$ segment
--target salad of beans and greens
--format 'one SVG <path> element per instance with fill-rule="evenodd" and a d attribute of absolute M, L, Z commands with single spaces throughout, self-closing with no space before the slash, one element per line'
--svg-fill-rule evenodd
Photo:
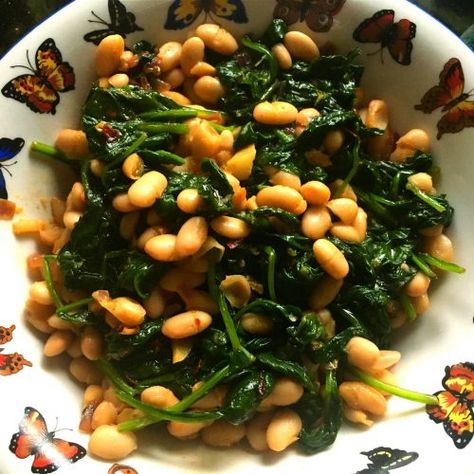
<path fill-rule="evenodd" d="M 183 440 L 200 436 L 207 445 L 225 447 L 246 439 L 256 451 L 281 451 L 295 443 L 305 452 L 316 453 L 333 443 L 344 418 L 367 426 L 386 412 L 386 399 L 391 392 L 427 404 L 437 404 L 436 397 L 399 389 L 390 368 L 399 361 L 400 353 L 389 349 L 392 330 L 413 321 L 429 307 L 428 286 L 443 271 L 464 271 L 452 262 L 453 246 L 443 230 L 450 225 L 454 209 L 434 185 L 440 173 L 429 152 L 429 136 L 417 128 L 399 136 L 390 126 L 386 102 L 380 99 L 365 101 L 359 83 L 364 69 L 357 62 L 358 52 L 322 54 L 313 40 L 303 32 L 289 31 L 282 20 L 274 20 L 259 40 L 246 36 L 239 41 L 218 25 L 202 24 L 185 43 L 169 42 L 157 47 L 143 41 L 126 50 L 122 36 L 107 36 L 96 49 L 97 79 L 82 110 L 82 130 L 61 130 L 53 147 L 35 141 L 31 149 L 70 163 L 80 175 L 65 202 L 55 198 L 51 203 L 54 222 L 37 225 L 40 241 L 51 249 L 28 259 L 29 268 L 39 273 L 27 303 L 27 320 L 48 335 L 44 351 L 47 357 L 67 352 L 72 358 L 69 371 L 86 386 L 80 429 L 91 434 L 89 452 L 104 459 L 121 459 L 136 448 L 135 430 L 163 422 L 171 435 Z M 15 231 L 22 234 L 22 222 L 15 222 Z"/>

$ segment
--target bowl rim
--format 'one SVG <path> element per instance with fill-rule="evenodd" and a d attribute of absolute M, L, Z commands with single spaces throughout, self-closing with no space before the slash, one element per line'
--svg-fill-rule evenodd
<path fill-rule="evenodd" d="M 472 49 L 456 33 L 429 12 L 421 8 L 419 5 L 415 4 L 408 0 L 398 0 L 397 7 L 402 6 L 413 8 L 419 11 L 416 13 L 431 19 L 431 21 L 436 22 L 437 26 L 445 30 L 445 32 L 449 33 L 452 38 L 451 39 L 457 43 L 456 49 L 459 46 L 474 55 L 474 50 Z M 75 8 L 76 4 L 79 4 L 79 0 L 73 0 L 43 18 L 41 22 L 37 24 L 31 29 L 26 32 L 13 43 L 0 57 L 0 61 L 4 60 L 8 54 L 18 46 L 31 35 L 33 35 L 36 31 L 41 26 L 63 12 L 63 10 Z M 257 0 L 243 0 L 246 1 L 259 1 Z M 166 2 L 168 0 L 161 0 L 162 2 Z M 92 1 L 90 0 L 89 1 L 92 6 Z M 127 2 L 131 0 L 123 0 Z"/>
<path fill-rule="evenodd" d="M 419 18 L 425 18 L 427 22 L 430 16 L 430 24 L 433 24 L 432 20 L 436 21 L 441 27 L 449 33 L 452 37 L 449 43 L 444 43 L 443 48 L 448 48 L 451 44 L 453 49 L 458 51 L 463 54 L 464 49 L 460 47 L 459 43 L 465 47 L 471 53 L 471 58 L 474 52 L 454 33 L 433 16 L 407 0 L 403 0 L 397 7 L 403 8 L 405 12 L 419 10 L 416 14 L 419 15 Z M 31 40 L 33 36 L 38 34 L 38 30 L 45 23 L 57 21 L 56 15 L 63 14 L 63 9 L 65 12 L 74 11 L 78 6 L 79 0 L 73 0 L 73 1 L 64 6 L 44 19 L 41 23 L 37 24 L 34 28 L 17 41 L 4 55 L 0 57 L 0 62 L 2 60 L 18 47 L 21 47 Z M 139 2 L 138 0 L 124 0 L 128 3 L 137 6 L 146 4 L 146 1 Z M 81 6 L 91 6 L 94 2 L 90 0 L 88 4 L 83 1 Z M 51 23 L 46 26 L 45 28 L 54 30 L 55 26 Z M 256 0 L 243 0 L 248 2 L 250 4 Z M 161 5 L 165 4 L 166 0 L 161 0 Z M 71 36 L 65 35 L 66 41 Z M 106 6 L 106 1 L 103 0 L 103 5 Z M 374 12 L 377 6 L 374 2 Z M 157 8 L 161 7 L 159 2 Z M 162 465 L 166 468 L 167 464 Z M 437 26 L 435 30 L 439 30 Z"/>

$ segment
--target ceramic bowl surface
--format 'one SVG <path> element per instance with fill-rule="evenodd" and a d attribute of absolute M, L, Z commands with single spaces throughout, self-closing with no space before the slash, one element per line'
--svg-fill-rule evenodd
<path fill-rule="evenodd" d="M 456 261 L 466 267 L 466 274 L 444 276 L 432 291 L 430 310 L 397 336 L 394 345 L 404 355 L 396 370 L 400 385 L 429 393 L 445 390 L 441 384 L 446 368 L 458 363 L 474 362 L 474 295 L 474 266 L 472 192 L 474 134 L 473 101 L 467 96 L 474 87 L 474 55 L 463 43 L 434 19 L 404 0 L 345 0 L 300 2 L 287 0 L 234 0 L 208 1 L 124 0 L 115 3 L 104 0 L 82 0 L 74 2 L 48 19 L 14 47 L 0 62 L 0 85 L 5 93 L 0 96 L 0 172 L 6 183 L 0 190 L 21 208 L 20 217 L 46 217 L 48 197 L 65 194 L 72 177 L 70 169 L 31 155 L 28 150 L 33 139 L 52 144 L 59 129 L 78 127 L 81 108 L 94 77 L 94 45 L 83 38 L 100 29 L 122 32 L 128 45 L 143 38 L 158 44 L 168 40 L 183 40 L 191 29 L 204 22 L 207 15 L 237 35 L 261 32 L 271 19 L 276 7 L 286 16 L 296 12 L 301 21 L 291 26 L 311 34 L 320 45 L 331 41 L 341 53 L 359 47 L 363 50 L 359 60 L 367 67 L 362 83 L 370 98 L 383 98 L 389 103 L 391 124 L 400 134 L 413 128 L 424 128 L 432 138 L 432 153 L 443 171 L 439 191 L 446 192 L 457 212 L 448 234 L 455 244 Z M 87 456 L 75 463 L 60 468 L 61 472 L 103 474 L 108 472 L 167 473 L 262 472 L 285 473 L 306 470 L 323 473 L 389 472 L 387 467 L 379 471 L 376 463 L 369 467 L 368 451 L 401 457 L 399 450 L 405 451 L 405 465 L 398 460 L 399 472 L 473 474 L 473 442 L 458 450 L 441 424 L 434 424 L 421 406 L 392 397 L 387 415 L 367 431 L 346 424 L 331 449 L 313 456 L 305 456 L 291 449 L 283 454 L 255 454 L 243 445 L 224 451 L 211 449 L 196 441 L 182 442 L 171 439 L 164 430 L 150 430 L 139 435 L 140 449 L 124 461 L 131 471 Z M 24 415 L 25 407 L 33 407 L 43 415 L 50 434 L 87 447 L 88 437 L 77 430 L 83 390 L 67 375 L 68 358 L 47 359 L 41 354 L 45 338 L 26 324 L 23 309 L 30 282 L 27 276 L 26 257 L 37 247 L 32 239 L 13 237 L 10 221 L 0 221 L 0 286 L 2 298 L 0 325 L 5 328 L 15 325 L 12 339 L 1 346 L 0 359 L 1 417 L 0 444 L 0 474 L 13 474 L 50 471 L 32 471 L 34 452 L 22 460 L 9 451 L 10 441 Z M 53 103 L 39 113 L 6 90 L 13 79 L 22 74 L 35 75 L 43 86 L 48 79 L 35 68 L 34 57 L 38 47 L 52 47 L 51 38 L 61 55 L 74 68 L 74 86 L 71 90 L 53 93 Z M 393 32 L 404 18 L 416 26 L 403 41 L 412 43 L 411 63 L 403 65 L 395 60 L 393 37 L 380 52 L 381 43 L 360 43 L 353 38 L 353 31 L 365 20 L 375 22 L 385 14 L 381 10 L 394 10 Z M 439 84 L 451 95 L 431 114 L 414 109 L 428 90 Z M 109 8 L 122 4 L 121 14 L 133 13 L 135 20 L 124 29 Z M 458 75 L 457 88 L 446 80 L 447 63 L 464 72 L 464 85 Z M 458 398 L 468 416 L 468 428 L 472 433 L 473 387 L 471 382 L 469 400 Z M 241 10 L 229 19 L 217 16 L 215 6 L 222 3 Z M 445 116 L 460 109 L 459 103 L 464 104 L 448 133 L 443 133 Z M 21 370 L 9 375 L 8 363 L 19 353 Z M 178 16 L 180 3 L 188 5 L 191 16 Z M 28 55 L 33 64 L 34 72 L 12 67 L 28 65 Z M 104 19 L 108 26 L 89 22 L 96 19 L 94 14 Z M 318 14 L 311 21 L 309 12 Z"/>

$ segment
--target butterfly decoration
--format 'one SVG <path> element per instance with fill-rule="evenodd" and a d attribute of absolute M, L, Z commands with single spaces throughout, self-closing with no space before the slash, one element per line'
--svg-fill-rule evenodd
<path fill-rule="evenodd" d="M 274 10 L 273 17 L 283 19 L 289 25 L 299 22 L 306 22 L 307 26 L 313 31 L 318 32 L 325 32 L 329 31 L 333 23 L 333 18 L 341 9 L 346 0 L 278 0 Z"/>
<path fill-rule="evenodd" d="M 83 37 L 85 41 L 98 45 L 102 39 L 109 35 L 118 34 L 125 38 L 126 35 L 137 31 L 144 31 L 141 27 L 136 24 L 136 18 L 134 14 L 127 11 L 126 7 L 118 0 L 108 0 L 108 8 L 110 19 L 110 23 L 100 17 L 93 11 L 90 13 L 97 19 L 93 20 L 88 20 L 89 23 L 96 23 L 105 26 L 104 28 L 87 33 Z"/>
<path fill-rule="evenodd" d="M 419 455 L 415 452 L 408 452 L 404 450 L 385 447 L 379 447 L 367 452 L 362 452 L 360 453 L 368 457 L 371 462 L 367 464 L 367 468 L 357 472 L 356 474 L 381 474 L 386 473 L 392 469 L 396 469 L 407 465 L 415 461 Z"/>
<path fill-rule="evenodd" d="M 455 446 L 460 449 L 465 448 L 470 442 L 474 435 L 474 364 L 469 362 L 465 362 L 446 367 L 442 384 L 445 390 L 439 391 L 434 394 L 439 400 L 439 405 L 427 405 L 426 410 L 431 420 L 437 423 L 442 423 L 445 431 L 453 441 Z"/>
<path fill-rule="evenodd" d="M 39 47 L 35 55 L 35 67 L 32 65 L 27 50 L 27 59 L 29 66 L 16 65 L 11 68 L 23 68 L 28 70 L 32 73 L 20 75 L 9 81 L 2 89 L 2 93 L 5 97 L 13 99 L 25 104 L 33 111 L 39 113 L 48 113 L 55 114 L 57 105 L 59 104 L 60 98 L 59 93 L 67 92 L 74 89 L 75 79 L 74 70 L 68 62 L 63 62 L 62 56 L 53 39 L 48 37 Z"/>
<path fill-rule="evenodd" d="M 0 344 L 5 344 L 9 342 L 13 339 L 13 332 L 16 328 L 16 325 L 12 325 L 9 327 L 0 326 Z"/>
<path fill-rule="evenodd" d="M 4 163 L 10 160 L 16 156 L 20 152 L 24 145 L 25 141 L 21 138 L 10 139 L 4 137 L 0 139 L 0 199 L 8 199 L 8 195 L 6 187 L 5 179 L 3 175 L 3 170 L 4 170 L 11 175 L 11 174 L 7 167 L 16 163 L 17 162 L 6 164 Z"/>
<path fill-rule="evenodd" d="M 456 133 L 461 131 L 466 127 L 474 127 L 474 101 L 468 99 L 471 93 L 465 93 L 464 90 L 465 83 L 463 70 L 459 59 L 455 58 L 451 58 L 445 64 L 439 76 L 439 84 L 433 87 L 426 92 L 422 98 L 420 104 L 415 105 L 415 109 L 426 113 L 430 113 L 442 106 L 442 112 L 446 112 L 437 123 L 438 132 L 437 139 L 439 139 L 446 133 Z"/>
<path fill-rule="evenodd" d="M 31 407 L 26 407 L 24 411 L 24 415 L 19 424 L 19 431 L 13 434 L 10 443 L 9 448 L 11 452 L 21 459 L 25 459 L 30 456 L 34 456 L 31 468 L 31 472 L 41 474 L 47 474 L 55 471 L 64 465 L 77 462 L 86 455 L 86 450 L 80 445 L 76 443 L 66 441 L 55 437 L 55 432 L 48 432 L 47 426 L 44 418 L 39 411 Z"/>
<path fill-rule="evenodd" d="M 242 0 L 174 0 L 169 7 L 166 21 L 164 25 L 165 29 L 174 30 L 184 29 L 194 23 L 203 12 L 205 13 L 204 22 L 208 21 L 208 17 L 215 23 L 222 19 L 239 23 L 247 23 L 248 19 L 244 5 Z"/>
<path fill-rule="evenodd" d="M 24 368 L 24 366 L 32 366 L 31 362 L 25 359 L 23 355 L 16 352 L 11 354 L 5 354 L 1 353 L 4 349 L 0 349 L 0 375 L 2 376 L 6 376 L 15 374 Z"/>
<path fill-rule="evenodd" d="M 107 474 L 138 474 L 138 471 L 132 467 L 127 465 L 115 463 L 108 469 Z"/>
<path fill-rule="evenodd" d="M 371 17 L 366 19 L 359 24 L 353 33 L 354 40 L 363 43 L 381 43 L 381 56 L 383 64 L 383 52 L 384 48 L 388 48 L 390 54 L 395 61 L 402 65 L 409 65 L 411 62 L 411 54 L 413 47 L 412 41 L 416 35 L 416 25 L 407 19 L 402 19 L 398 22 L 394 22 L 395 13 L 394 10 L 385 9 L 377 12 Z"/>
<path fill-rule="evenodd" d="M 20 354 L 16 352 L 11 354 L 4 354 L 2 353 L 4 349 L 0 347 L 0 376 L 6 376 L 11 375 L 16 373 L 23 369 L 24 366 L 32 367 L 32 363 L 27 360 Z M 9 327 L 0 326 L 0 344 L 5 344 L 9 342 L 13 339 L 13 332 L 17 326 L 12 325 Z"/>

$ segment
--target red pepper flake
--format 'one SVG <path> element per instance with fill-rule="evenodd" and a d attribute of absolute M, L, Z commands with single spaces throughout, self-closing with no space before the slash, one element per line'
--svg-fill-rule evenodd
<path fill-rule="evenodd" d="M 104 123 L 102 127 L 102 133 L 105 137 L 108 142 L 111 142 L 115 140 L 119 137 L 121 136 L 121 132 L 118 130 L 114 128 L 108 123 Z"/>
<path fill-rule="evenodd" d="M 13 202 L 6 199 L 0 199 L 0 219 L 8 220 L 12 219 L 15 214 L 16 210 L 16 204 Z"/>
<path fill-rule="evenodd" d="M 230 250 L 237 248 L 243 241 L 243 239 L 240 239 L 226 243 L 227 248 L 232 249 Z"/>

